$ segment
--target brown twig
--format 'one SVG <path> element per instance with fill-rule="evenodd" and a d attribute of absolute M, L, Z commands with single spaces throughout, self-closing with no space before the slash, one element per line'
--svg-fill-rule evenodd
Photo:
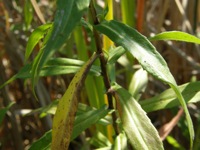
<path fill-rule="evenodd" d="M 105 94 L 107 94 L 109 109 L 114 109 L 114 107 L 112 99 L 112 92 L 109 92 L 109 89 L 111 89 L 111 86 L 109 78 L 107 73 L 106 64 L 106 60 L 104 56 L 104 54 L 102 48 L 102 42 L 99 34 L 93 27 L 93 32 L 96 46 L 97 50 L 97 54 L 98 53 L 100 57 L 99 56 L 101 68 L 104 83 L 107 93 Z M 90 10 L 93 22 L 94 25 L 98 25 L 99 23 L 98 18 L 95 16 L 97 16 L 96 11 L 94 7 L 93 0 L 91 0 L 89 8 L 90 8 Z M 113 126 L 116 133 L 116 134 L 120 133 L 118 131 L 117 125 L 115 121 L 116 121 L 117 117 L 115 113 L 112 113 L 113 122 Z"/>
<path fill-rule="evenodd" d="M 102 43 L 99 33 L 94 29 L 93 28 L 94 37 L 97 50 L 98 55 L 99 53 L 100 62 L 102 73 L 103 78 L 106 89 L 107 92 L 110 88 L 111 87 L 106 68 L 106 62 L 102 48 Z M 95 26 L 96 25 L 100 23 L 99 22 L 96 16 L 97 16 L 96 11 L 93 4 L 93 1 L 91 0 L 90 7 L 89 5 L 91 13 L 93 22 Z M 107 94 L 109 106 L 109 109 L 113 109 L 112 96 L 112 94 L 108 92 Z"/>

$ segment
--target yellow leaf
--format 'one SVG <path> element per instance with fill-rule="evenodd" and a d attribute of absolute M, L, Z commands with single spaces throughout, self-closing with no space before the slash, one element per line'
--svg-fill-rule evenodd
<path fill-rule="evenodd" d="M 77 110 L 77 106 L 80 92 L 83 84 L 88 72 L 96 58 L 97 58 L 97 54 L 94 54 L 88 61 L 76 74 L 70 84 L 67 90 L 63 96 L 59 101 L 59 102 L 56 113 L 53 120 L 52 139 L 52 144 L 51 146 L 52 150 L 64 149 L 68 149 L 69 144 L 73 126 L 75 115 L 75 114 Z"/>

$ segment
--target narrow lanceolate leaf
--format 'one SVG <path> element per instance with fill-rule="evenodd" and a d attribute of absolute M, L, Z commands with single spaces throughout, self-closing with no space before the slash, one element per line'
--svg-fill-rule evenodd
<path fill-rule="evenodd" d="M 67 39 L 74 28 L 80 20 L 82 16 L 84 11 L 88 8 L 90 0 L 58 0 L 57 3 L 57 11 L 56 13 L 52 31 L 50 36 L 47 41 L 45 46 L 37 56 L 35 60 L 34 59 L 33 69 L 32 67 L 33 85 L 37 81 L 39 74 L 40 71 L 45 62 L 60 48 Z"/>
<path fill-rule="evenodd" d="M 63 58 L 52 58 L 43 66 L 39 74 L 40 77 L 46 76 L 50 76 L 66 74 L 76 73 L 81 67 L 84 63 L 84 61 L 77 60 L 73 59 Z M 25 64 L 27 65 L 23 66 L 19 72 L 13 76 L 3 84 L 1 86 L 0 84 L 0 89 L 17 79 L 22 79 L 31 78 L 31 72 L 30 74 L 32 64 Z M 101 75 L 99 66 L 94 66 L 94 64 L 91 68 L 89 73 L 96 76 L 100 76 Z"/>
<path fill-rule="evenodd" d="M 174 78 L 170 72 L 168 67 L 165 61 L 161 55 L 156 51 L 155 47 L 151 44 L 147 38 L 132 28 L 126 25 L 119 22 L 112 20 L 114 21 L 104 21 L 100 24 L 94 27 L 102 33 L 106 35 L 111 39 L 117 44 L 124 47 L 127 50 L 136 58 L 144 69 L 152 75 L 162 81 L 170 85 L 176 94 L 185 112 L 189 130 L 190 134 L 190 145 L 192 148 L 194 135 L 194 130 L 191 118 L 187 109 L 186 104 L 177 86 L 176 82 Z"/>
<path fill-rule="evenodd" d="M 157 131 L 146 114 L 146 113 L 128 91 L 127 91 L 118 85 L 116 85 L 111 88 L 115 91 L 114 93 L 116 100 L 120 103 L 119 107 L 117 107 L 121 109 L 118 109 L 122 123 L 122 126 L 130 142 L 134 149 L 141 150 L 153 150 L 157 149 L 162 150 L 163 146 L 160 138 Z"/>
<path fill-rule="evenodd" d="M 29 150 L 50 150 L 51 144 L 52 134 L 52 130 L 50 130 L 46 132 L 41 138 L 36 141 L 30 146 Z"/>
<path fill-rule="evenodd" d="M 158 110 L 171 108 L 173 107 L 178 106 L 181 104 L 178 102 L 177 95 L 173 92 L 173 88 L 172 90 L 171 88 L 166 90 L 160 94 L 154 97 L 148 99 L 142 100 L 141 99 L 140 104 L 145 111 L 148 112 L 156 111 Z M 195 103 L 200 102 L 200 81 L 196 82 L 187 83 L 178 87 L 185 100 L 186 103 Z"/>
<path fill-rule="evenodd" d="M 116 63 L 117 60 L 126 52 L 124 48 L 120 46 L 119 47 L 113 48 L 111 47 L 108 52 L 109 57 L 108 58 L 108 62 L 109 64 L 113 64 Z"/>
<path fill-rule="evenodd" d="M 26 30 L 30 28 L 31 22 L 33 18 L 33 8 L 30 1 L 25 1 L 24 10 L 24 16 L 25 22 Z"/>
<path fill-rule="evenodd" d="M 33 50 L 36 45 L 44 36 L 47 32 L 50 27 L 52 27 L 52 24 L 45 24 L 43 25 L 42 25 L 35 29 L 30 36 L 27 43 L 25 55 L 25 61 L 27 61 Z"/>
<path fill-rule="evenodd" d="M 167 83 L 177 84 L 176 83 L 174 79 L 169 70 L 165 61 L 162 57 L 156 50 L 152 44 L 148 41 L 148 39 L 132 28 L 126 25 L 116 21 L 112 20 L 113 21 L 104 21 L 100 24 L 94 27 L 97 29 L 97 30 L 106 35 L 111 39 L 117 44 L 123 47 L 127 50 L 139 61 L 143 68 L 157 78 Z"/>
<path fill-rule="evenodd" d="M 7 112 L 10 108 L 10 107 L 14 106 L 12 105 L 16 103 L 12 102 L 10 104 L 4 108 L 1 108 L 0 111 L 0 126 Z"/>
<path fill-rule="evenodd" d="M 180 41 L 189 42 L 193 43 L 200 44 L 200 39 L 190 34 L 184 32 L 178 31 L 166 31 L 168 32 L 163 32 L 158 34 L 154 36 L 149 38 L 150 41 L 157 40 L 171 40 Z"/>
<path fill-rule="evenodd" d="M 91 59 L 79 70 L 81 71 L 77 72 L 70 84 L 67 90 L 63 96 L 59 101 L 58 107 L 57 108 L 56 113 L 53 120 L 52 139 L 52 150 L 64 149 L 68 149 L 68 146 L 70 141 L 72 129 L 76 111 L 77 109 L 78 100 L 80 96 L 80 91 L 82 87 L 82 85 L 85 79 L 88 72 L 94 61 L 97 57 L 97 55 L 96 54 L 91 57 Z"/>
<path fill-rule="evenodd" d="M 92 125 L 96 123 L 101 119 L 105 117 L 109 112 L 109 110 L 108 110 L 106 105 L 103 106 L 99 109 L 95 110 L 91 110 L 86 112 L 82 114 L 77 115 L 75 120 L 72 134 L 71 139 L 72 140 L 74 139 L 81 133 L 86 129 Z"/>
<path fill-rule="evenodd" d="M 110 112 L 105 105 L 103 106 L 99 109 L 92 108 L 83 104 L 80 104 L 79 102 L 79 107 L 83 107 L 87 107 L 88 110 L 87 110 L 76 116 L 73 129 L 72 135 L 70 140 L 72 141 L 75 138 L 83 131 L 89 127 L 93 124 L 97 123 L 98 121 L 104 117 Z M 44 134 L 41 138 L 36 141 L 31 145 L 30 150 L 45 150 L 50 149 L 51 142 L 52 136 L 52 130 L 50 130 Z M 47 111 L 42 108 L 41 111 Z M 48 109 L 47 107 L 44 109 Z M 50 107 L 49 105 L 48 107 Z M 79 109 L 81 108 L 77 108 Z"/>

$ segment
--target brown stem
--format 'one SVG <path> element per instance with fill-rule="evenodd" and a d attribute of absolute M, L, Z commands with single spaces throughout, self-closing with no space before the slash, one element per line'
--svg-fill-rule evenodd
<path fill-rule="evenodd" d="M 112 93 L 108 91 L 110 90 L 108 89 L 111 89 L 111 86 L 109 78 L 107 72 L 106 65 L 107 63 L 105 58 L 104 55 L 102 48 L 102 42 L 99 34 L 93 27 L 93 32 L 96 46 L 97 50 L 97 54 L 98 53 L 100 57 L 99 56 L 100 61 L 101 69 L 104 82 L 105 87 L 107 92 L 106 94 L 107 94 L 109 109 L 114 109 L 114 107 L 112 99 Z M 93 0 L 91 0 L 89 8 L 90 8 L 91 15 L 93 22 L 94 25 L 98 25 L 99 23 L 98 18 L 95 16 L 97 16 L 96 11 L 94 7 Z M 116 134 L 120 133 L 118 131 L 117 125 L 115 121 L 116 121 L 117 117 L 115 113 L 112 113 L 113 122 L 113 126 L 116 133 Z"/>
<path fill-rule="evenodd" d="M 102 44 L 100 43 L 102 43 L 99 33 L 94 29 L 93 28 L 94 37 L 97 50 L 98 55 L 99 53 L 100 62 L 102 73 L 103 78 L 106 89 L 107 92 L 110 88 L 111 87 L 109 78 L 108 77 L 106 66 L 106 62 L 102 48 Z M 94 25 L 100 24 L 99 23 L 99 22 L 96 16 L 97 16 L 96 11 L 93 4 L 93 0 L 91 0 L 90 6 L 90 10 L 91 12 L 92 18 Z M 108 92 L 107 94 L 109 106 L 109 109 L 113 109 L 112 96 L 112 94 Z"/>

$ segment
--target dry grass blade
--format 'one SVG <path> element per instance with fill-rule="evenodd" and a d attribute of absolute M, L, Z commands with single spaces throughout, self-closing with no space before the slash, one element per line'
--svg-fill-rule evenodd
<path fill-rule="evenodd" d="M 176 116 L 174 116 L 172 120 L 164 125 L 159 129 L 159 134 L 162 141 L 167 137 L 174 127 L 175 127 L 183 113 L 183 109 L 181 108 L 178 112 Z"/>
<path fill-rule="evenodd" d="M 40 21 L 44 24 L 46 23 L 46 22 L 42 13 L 36 1 L 37 0 L 31 0 L 31 2 L 36 13 Z"/>

